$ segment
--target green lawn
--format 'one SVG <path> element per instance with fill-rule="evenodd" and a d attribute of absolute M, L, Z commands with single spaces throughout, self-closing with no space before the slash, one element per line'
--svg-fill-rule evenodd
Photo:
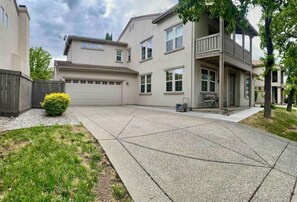
<path fill-rule="evenodd" d="M 287 112 L 285 108 L 278 108 L 274 110 L 272 110 L 273 117 L 271 119 L 267 119 L 263 117 L 263 111 L 256 114 L 240 122 L 243 124 L 251 126 L 271 133 L 288 139 L 290 140 L 297 141 L 297 113 L 295 109 L 291 112 Z"/>
<path fill-rule="evenodd" d="M 0 201 L 87 201 L 110 200 L 114 201 L 115 199 L 124 200 L 130 200 L 126 190 L 121 196 L 121 198 L 115 197 L 113 186 L 120 183 L 119 179 L 113 169 L 108 162 L 106 165 L 107 159 L 101 149 L 91 136 L 83 127 L 61 126 L 54 126 L 52 127 L 38 127 L 18 130 L 2 133 L 0 133 Z M 100 177 L 104 179 L 101 184 Z M 107 172 L 104 170 L 113 170 Z"/>

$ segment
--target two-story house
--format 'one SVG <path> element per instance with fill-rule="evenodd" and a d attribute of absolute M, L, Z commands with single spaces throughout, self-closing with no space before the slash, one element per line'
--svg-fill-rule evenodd
<path fill-rule="evenodd" d="M 272 103 L 277 104 L 283 104 L 284 102 L 284 76 L 284 72 L 281 65 L 275 65 L 273 69 L 274 69 L 271 73 L 271 86 L 272 84 L 271 95 Z M 258 75 L 257 79 L 255 79 L 255 85 L 254 83 L 255 88 L 258 92 L 258 95 L 256 101 L 257 104 L 263 104 L 264 102 L 264 97 L 265 93 L 264 86 L 264 76 L 263 76 L 265 69 L 263 62 L 259 61 L 253 60 L 253 70 L 254 74 Z"/>
<path fill-rule="evenodd" d="M 238 24 L 234 33 L 228 33 L 225 29 L 227 25 L 223 19 L 211 19 L 206 12 L 201 17 L 199 22 L 190 22 L 183 24 L 181 19 L 174 13 L 175 6 L 160 14 L 152 14 L 131 18 L 116 42 L 73 36 L 69 36 L 67 40 L 64 53 L 67 57 L 67 61 L 55 61 L 55 79 L 66 79 L 66 91 L 72 96 L 73 104 L 94 105 L 136 104 L 141 105 L 164 106 L 173 106 L 184 101 L 192 108 L 209 107 L 208 98 L 218 97 L 218 105 L 221 109 L 230 106 L 252 106 L 253 102 L 252 61 L 252 38 L 259 34 L 250 24 L 244 29 Z"/>
<path fill-rule="evenodd" d="M 16 0 L 0 0 L 0 63 L 0 69 L 8 70 L 21 71 L 25 76 L 30 76 L 29 59 L 29 54 L 30 18 L 29 14 L 26 7 L 22 5 L 18 6 Z"/>

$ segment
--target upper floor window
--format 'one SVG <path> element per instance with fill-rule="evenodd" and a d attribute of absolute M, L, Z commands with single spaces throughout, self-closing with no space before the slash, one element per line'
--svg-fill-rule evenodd
<path fill-rule="evenodd" d="M 6 13 L 5 12 L 3 7 L 1 7 L 0 10 L 0 22 L 5 26 L 3 27 L 8 28 L 8 22 L 9 24 L 8 18 L 8 14 Z"/>
<path fill-rule="evenodd" d="M 116 62 L 122 62 L 122 51 L 120 50 L 116 50 Z"/>
<path fill-rule="evenodd" d="M 152 76 L 150 73 L 149 75 L 145 75 L 141 76 L 140 91 L 142 93 L 151 93 L 151 80 Z"/>
<path fill-rule="evenodd" d="M 201 91 L 204 92 L 215 92 L 216 90 L 216 73 L 217 72 L 206 69 L 202 69 L 201 72 Z"/>
<path fill-rule="evenodd" d="M 179 49 L 183 47 L 183 24 L 181 24 L 167 30 L 166 33 L 166 52 L 171 51 L 177 49 Z"/>
<path fill-rule="evenodd" d="M 278 71 L 273 71 L 272 74 L 272 82 L 278 82 Z"/>
<path fill-rule="evenodd" d="M 149 39 L 141 43 L 141 60 L 146 60 L 152 58 L 152 51 L 153 53 L 152 44 L 152 38 Z"/>
<path fill-rule="evenodd" d="M 166 92 L 179 92 L 183 91 L 183 69 L 176 69 L 174 70 L 166 71 Z"/>
<path fill-rule="evenodd" d="M 96 43 L 94 43 L 82 42 L 82 48 L 85 49 L 101 50 L 104 50 L 104 45 Z"/>
<path fill-rule="evenodd" d="M 131 60 L 131 48 L 127 50 L 127 61 L 130 62 Z"/>

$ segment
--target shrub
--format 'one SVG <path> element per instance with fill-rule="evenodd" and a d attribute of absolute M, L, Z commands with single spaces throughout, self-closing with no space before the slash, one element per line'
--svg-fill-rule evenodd
<path fill-rule="evenodd" d="M 46 95 L 43 102 L 42 101 L 41 105 L 45 110 L 48 116 L 59 116 L 63 114 L 69 105 L 70 103 L 70 97 L 68 94 L 62 93 L 53 93 Z"/>
<path fill-rule="evenodd" d="M 271 107 L 271 109 L 275 110 L 276 109 L 276 105 L 272 104 Z"/>
<path fill-rule="evenodd" d="M 257 89 L 256 88 L 254 92 L 255 94 L 255 98 L 254 96 L 255 100 L 254 101 L 256 102 L 258 97 L 258 93 L 259 93 Z"/>

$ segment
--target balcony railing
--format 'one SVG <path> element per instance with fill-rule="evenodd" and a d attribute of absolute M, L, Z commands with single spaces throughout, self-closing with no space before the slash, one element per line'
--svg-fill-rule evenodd
<path fill-rule="evenodd" d="M 219 53 L 221 48 L 220 45 L 220 34 L 218 33 L 219 34 L 215 34 L 200 38 L 196 39 L 196 58 L 211 56 L 213 56 L 213 54 Z M 229 37 L 225 35 L 224 38 L 224 53 L 228 53 L 227 54 L 236 58 L 239 60 L 248 64 L 251 64 L 251 53 L 238 44 L 233 40 Z"/>
<path fill-rule="evenodd" d="M 208 36 L 196 39 L 196 54 L 200 54 L 212 52 L 217 51 L 219 51 L 219 40 L 220 34 L 213 34 Z"/>

